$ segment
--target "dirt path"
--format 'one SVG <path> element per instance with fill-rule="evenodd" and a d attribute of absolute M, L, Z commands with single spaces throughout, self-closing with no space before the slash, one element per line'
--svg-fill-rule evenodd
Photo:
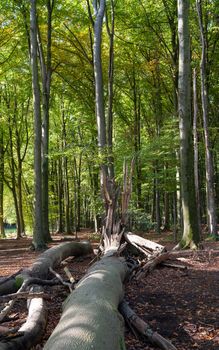
<path fill-rule="evenodd" d="M 219 310 L 219 256 L 213 256 L 209 251 L 197 254 L 193 254 L 180 262 L 188 266 L 188 270 L 183 270 L 166 267 L 160 267 L 155 270 L 148 276 L 137 284 L 134 282 L 131 284 L 126 285 L 126 298 L 130 305 L 143 319 L 149 323 L 152 329 L 156 330 L 162 335 L 170 339 L 179 350 L 188 350 L 192 349 L 207 350 L 219 350 L 219 322 L 218 318 Z M 26 239 L 21 241 L 11 240 L 0 240 L 0 276 L 4 276 L 9 275 L 24 267 L 30 266 L 33 262 L 38 254 L 29 250 L 30 240 Z M 61 305 L 68 294 L 68 290 L 61 286 L 52 287 L 54 288 L 49 287 L 45 290 L 52 296 L 51 300 L 47 302 L 49 311 L 47 331 L 41 345 L 46 341 L 59 320 L 61 312 Z M 83 276 L 93 256 L 88 257 L 73 259 L 68 266 L 73 276 L 78 280 Z M 4 326 L 13 327 L 18 325 L 25 321 L 26 313 L 26 305 L 25 301 L 18 301 L 11 314 L 12 320 L 4 323 Z M 155 350 L 156 348 L 143 341 L 139 340 L 126 328 L 126 342 L 127 350 Z M 219 243 L 208 244 L 208 249 L 219 249 Z M 52 244 L 59 244 L 60 237 L 55 237 L 56 241 Z M 86 238 L 86 233 L 84 233 L 81 238 Z M 172 244 L 166 244 L 170 249 Z M 62 269 L 57 270 L 62 274 Z"/>

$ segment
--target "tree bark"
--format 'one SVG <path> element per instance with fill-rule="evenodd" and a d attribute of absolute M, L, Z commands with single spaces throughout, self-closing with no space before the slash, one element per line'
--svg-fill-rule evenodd
<path fill-rule="evenodd" d="M 51 55 L 52 21 L 52 15 L 54 3 L 54 0 L 47 0 L 47 45 L 46 60 L 45 57 L 39 29 L 39 26 L 37 27 L 38 31 L 38 46 L 42 79 L 42 103 L 43 111 L 42 134 L 42 190 L 42 204 L 43 226 L 43 231 L 45 239 L 48 243 L 51 239 L 49 228 L 49 188 L 48 184 L 49 178 L 49 160 L 48 156 L 49 152 L 49 120 L 50 98 L 50 92 L 52 71 L 51 64 Z"/>
<path fill-rule="evenodd" d="M 1 125 L 0 128 L 0 235 L 1 237 L 5 237 L 4 224 L 4 209 L 3 204 L 4 186 L 4 154 L 3 129 Z"/>
<path fill-rule="evenodd" d="M 201 37 L 202 53 L 200 65 L 201 81 L 201 97 L 202 101 L 203 123 L 204 129 L 205 151 L 205 158 L 206 180 L 206 185 L 207 207 L 207 213 L 208 219 L 209 233 L 216 238 L 219 239 L 219 236 L 217 232 L 217 221 L 216 202 L 215 197 L 216 197 L 214 185 L 214 170 L 213 157 L 211 149 L 211 144 L 209 132 L 208 119 L 208 98 L 207 83 L 206 62 L 206 58 L 207 54 L 206 49 L 206 41 L 203 24 L 202 15 L 202 4 L 201 0 L 196 0 L 196 4 L 198 16 Z"/>
<path fill-rule="evenodd" d="M 41 145 L 42 141 L 41 132 L 41 119 L 40 96 L 40 90 L 38 73 L 37 46 L 37 21 L 36 4 L 36 0 L 31 0 L 30 17 L 30 27 L 31 49 L 31 58 L 32 80 L 33 97 L 34 105 L 34 203 L 34 222 L 33 241 L 33 245 L 36 250 L 43 249 L 46 247 L 46 242 L 45 237 L 43 233 L 42 210 L 42 186 L 41 163 Z"/>
<path fill-rule="evenodd" d="M 95 105 L 97 126 L 98 136 L 98 144 L 100 155 L 101 161 L 100 159 L 102 169 L 101 174 L 101 183 L 103 183 L 103 172 L 108 176 L 108 171 L 106 163 L 106 154 L 107 150 L 106 148 L 107 144 L 106 125 L 104 106 L 104 96 L 103 83 L 102 60 L 101 54 L 102 34 L 102 28 L 103 20 L 105 9 L 105 0 L 100 0 L 99 5 L 97 5 L 97 1 L 94 1 L 94 7 L 96 18 L 94 24 L 94 45 L 93 49 L 94 65 L 95 89 Z"/>
<path fill-rule="evenodd" d="M 195 188 L 196 200 L 197 210 L 198 222 L 200 233 L 201 231 L 201 219 L 200 200 L 200 196 L 199 175 L 199 155 L 198 142 L 197 121 L 198 113 L 197 92 L 197 84 L 196 71 L 194 68 L 193 73 L 193 109 L 194 113 L 193 120 L 193 128 L 194 148 L 194 168 Z"/>
<path fill-rule="evenodd" d="M 180 153 L 181 187 L 182 206 L 183 218 L 183 235 L 179 245 L 184 248 L 188 246 L 192 248 L 196 247 L 200 239 L 199 232 L 195 194 L 194 173 L 194 162 L 192 142 L 191 108 L 191 91 L 190 86 L 191 82 L 190 71 L 190 49 L 189 26 L 189 14 L 190 0 L 178 0 L 178 24 L 179 46 L 179 70 L 178 93 L 179 124 L 180 134 Z"/>
<path fill-rule="evenodd" d="M 110 7 L 111 13 L 111 30 L 109 26 L 107 14 L 106 13 L 106 18 L 107 30 L 109 38 L 109 53 L 108 76 L 108 100 L 107 121 L 107 133 L 108 155 L 108 160 L 109 176 L 111 179 L 115 177 L 114 168 L 113 145 L 113 105 L 114 89 L 113 91 L 114 83 L 114 48 L 115 14 L 115 7 L 114 0 L 110 0 L 111 9 Z"/>

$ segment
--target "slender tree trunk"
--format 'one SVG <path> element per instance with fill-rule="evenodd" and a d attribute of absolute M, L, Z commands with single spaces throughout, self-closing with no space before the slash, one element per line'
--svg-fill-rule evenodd
<path fill-rule="evenodd" d="M 111 179 L 114 178 L 114 168 L 113 145 L 113 97 L 114 93 L 113 89 L 114 77 L 114 35 L 115 17 L 114 0 L 110 0 L 111 8 L 111 30 L 110 30 L 108 22 L 108 18 L 106 22 L 107 24 L 107 28 L 109 39 L 109 47 L 110 45 L 109 51 L 109 55 L 108 78 L 108 101 L 107 122 L 107 135 L 108 151 L 109 155 L 108 156 L 108 160 L 109 176 Z"/>
<path fill-rule="evenodd" d="M 63 169 L 64 187 L 64 195 L 65 219 L 65 231 L 67 234 L 71 233 L 70 224 L 70 206 L 69 189 L 68 170 L 68 161 L 66 156 L 64 156 L 63 161 Z"/>
<path fill-rule="evenodd" d="M 189 14 L 190 0 L 178 0 L 178 24 L 179 46 L 179 71 L 178 94 L 179 123 L 180 135 L 180 148 L 181 192 L 182 201 L 183 223 L 183 235 L 180 244 L 183 248 L 188 246 L 191 248 L 197 247 L 200 238 L 197 214 L 194 178 L 194 159 L 192 143 L 191 105 L 191 91 L 190 86 L 191 82 L 190 65 L 190 54 L 189 21 Z"/>
<path fill-rule="evenodd" d="M 17 239 L 21 238 L 21 224 L 19 208 L 18 202 L 17 191 L 17 180 L 16 182 L 17 175 L 15 171 L 14 149 L 13 141 L 14 139 L 12 131 L 11 119 L 9 116 L 9 135 L 10 141 L 9 139 L 10 158 L 10 164 L 11 180 L 11 184 L 10 186 L 8 181 L 8 186 L 12 192 L 14 202 L 16 217 L 17 237 Z"/>
<path fill-rule="evenodd" d="M 4 145 L 3 130 L 1 125 L 0 128 L 0 235 L 1 237 L 5 237 L 4 224 L 4 209 L 3 205 L 4 191 Z"/>
<path fill-rule="evenodd" d="M 199 160 L 198 139 L 197 125 L 198 109 L 197 96 L 196 71 L 194 68 L 193 75 L 193 108 L 194 112 L 193 123 L 193 128 L 194 148 L 194 166 L 195 186 L 196 200 L 197 210 L 198 222 L 200 233 L 201 231 L 201 219 L 200 200 L 200 195 L 199 174 L 199 169 L 198 164 L 199 164 L 198 160 Z"/>
<path fill-rule="evenodd" d="M 76 229 L 78 231 L 80 231 L 81 223 L 81 165 L 82 157 L 81 153 L 79 159 L 79 163 L 77 166 L 77 162 L 75 156 L 74 159 L 74 179 L 75 193 L 77 194 L 75 200 L 75 205 L 77 209 L 76 212 L 76 222 L 77 220 Z"/>
<path fill-rule="evenodd" d="M 42 212 L 42 186 L 41 163 L 41 144 L 42 140 L 41 135 L 41 120 L 40 97 L 40 91 L 38 74 L 37 51 L 37 21 L 36 4 L 36 0 L 30 0 L 31 5 L 30 12 L 30 27 L 31 49 L 31 58 L 32 80 L 33 97 L 34 105 L 34 188 L 35 186 L 34 195 L 34 200 L 35 204 L 34 213 L 34 222 L 33 241 L 33 245 L 37 250 L 45 248 L 46 244 L 45 237 L 43 233 Z"/>
<path fill-rule="evenodd" d="M 18 168 L 17 183 L 18 201 L 19 214 L 20 220 L 20 224 L 21 234 L 25 234 L 25 227 L 23 211 L 23 203 L 22 186 L 22 164 L 18 159 Z"/>
<path fill-rule="evenodd" d="M 176 190 L 173 194 L 173 234 L 174 242 L 177 243 L 177 235 L 178 231 L 177 227 L 178 229 L 177 222 L 177 195 Z"/>
<path fill-rule="evenodd" d="M 169 230 L 170 226 L 170 196 L 168 190 L 168 165 L 166 162 L 164 165 L 164 183 L 165 187 L 164 196 L 164 220 L 163 227 L 164 225 L 164 230 Z"/>
<path fill-rule="evenodd" d="M 156 164 L 155 167 L 155 206 L 156 224 L 156 233 L 159 234 L 160 234 L 161 221 L 160 206 L 160 196 L 159 181 L 158 177 L 159 175 L 158 168 L 158 164 Z"/>
<path fill-rule="evenodd" d="M 200 32 L 201 36 L 202 52 L 200 67 L 201 79 L 201 95 L 202 101 L 203 123 L 204 128 L 205 150 L 206 176 L 206 183 L 207 205 L 207 210 L 209 230 L 210 234 L 216 238 L 219 238 L 217 230 L 217 217 L 215 196 L 214 179 L 214 170 L 213 157 L 211 149 L 211 144 L 209 132 L 208 119 L 208 97 L 207 84 L 206 61 L 206 54 L 207 56 L 206 47 L 206 41 L 203 24 L 202 15 L 202 4 L 201 0 L 196 0 L 196 4 L 199 22 Z"/>
<path fill-rule="evenodd" d="M 47 0 L 47 59 L 45 63 L 44 53 L 39 31 L 38 27 L 38 45 L 40 56 L 40 61 L 42 77 L 42 86 L 43 92 L 42 96 L 43 108 L 42 136 L 42 190 L 42 203 L 43 225 L 43 230 L 46 242 L 51 241 L 51 237 L 49 229 L 49 171 L 49 156 L 48 158 L 49 150 L 49 120 L 50 98 L 51 76 L 52 72 L 51 65 L 51 48 L 52 26 L 52 13 L 54 4 L 54 0 Z"/>
<path fill-rule="evenodd" d="M 59 158 L 57 164 L 57 182 L 58 182 L 57 186 L 58 192 L 57 190 L 58 198 L 58 220 L 57 233 L 62 233 L 64 232 L 63 223 L 63 185 L 63 180 L 62 167 L 62 163 L 61 158 Z"/>
<path fill-rule="evenodd" d="M 94 24 L 94 46 L 93 50 L 94 66 L 95 88 L 95 103 L 98 137 L 98 144 L 101 160 L 101 184 L 103 184 L 103 180 L 104 174 L 108 176 L 108 171 L 106 163 L 107 144 L 106 129 L 105 113 L 104 108 L 104 97 L 103 84 L 102 61 L 101 53 L 102 35 L 102 28 L 103 20 L 105 9 L 105 0 L 100 0 L 98 6 L 97 1 L 94 1 L 94 8 L 96 17 Z"/>
<path fill-rule="evenodd" d="M 133 88 L 134 118 L 134 150 L 135 154 L 136 174 L 136 182 L 137 202 L 137 206 L 138 208 L 142 208 L 142 200 L 141 181 L 141 162 L 139 154 L 141 147 L 141 132 L 140 103 L 140 97 L 138 91 L 136 78 L 135 67 L 133 67 Z"/>
<path fill-rule="evenodd" d="M 71 233 L 70 224 L 70 207 L 69 188 L 68 169 L 68 160 L 66 155 L 64 155 L 62 159 L 62 169 L 63 173 L 62 177 L 63 181 L 64 197 L 64 202 L 65 222 L 65 231 L 67 234 Z M 63 149 L 65 152 L 67 145 L 67 138 L 66 127 L 65 108 L 63 100 L 62 103 L 62 135 Z"/>

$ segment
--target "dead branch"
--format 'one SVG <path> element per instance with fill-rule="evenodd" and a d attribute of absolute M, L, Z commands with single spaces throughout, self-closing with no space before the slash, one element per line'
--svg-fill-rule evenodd
<path fill-rule="evenodd" d="M 75 280 L 68 268 L 66 265 L 64 268 L 64 271 L 69 279 L 69 281 L 72 283 L 70 284 L 75 283 Z"/>
<path fill-rule="evenodd" d="M 136 273 L 135 278 L 137 280 L 139 280 L 144 277 L 156 267 L 157 265 L 166 260 L 169 258 L 170 254 L 169 252 L 165 253 L 162 253 L 156 256 L 150 260 Z"/>
<path fill-rule="evenodd" d="M 17 299 L 27 299 L 38 298 L 51 299 L 51 296 L 43 292 L 36 293 L 32 293 L 28 291 L 24 292 L 16 293 L 13 293 L 8 295 L 2 296 L 0 296 L 0 301 L 6 301 L 12 299 L 10 300 Z"/>
<path fill-rule="evenodd" d="M 132 325 L 138 332 L 149 340 L 153 345 L 157 345 L 159 347 L 164 350 L 177 350 L 175 346 L 168 340 L 164 338 L 159 334 L 157 332 L 153 332 L 153 331 L 147 323 L 137 316 L 137 315 L 129 306 L 126 301 L 123 300 L 119 305 L 119 309 L 124 318 L 128 321 L 127 323 Z"/>
<path fill-rule="evenodd" d="M 184 269 L 184 270 L 188 269 L 188 267 L 184 265 L 179 264 L 175 264 L 170 261 L 165 261 L 160 264 L 163 266 L 174 268 Z"/>
<path fill-rule="evenodd" d="M 70 292 L 70 294 L 73 290 L 70 283 L 64 281 L 60 274 L 59 274 L 50 267 L 49 270 L 50 272 L 56 276 L 56 277 L 63 285 L 68 287 Z"/>

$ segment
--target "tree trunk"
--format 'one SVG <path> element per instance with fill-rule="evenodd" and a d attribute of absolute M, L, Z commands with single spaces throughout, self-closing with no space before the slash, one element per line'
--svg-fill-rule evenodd
<path fill-rule="evenodd" d="M 0 235 L 1 237 L 5 237 L 4 224 L 4 209 L 3 205 L 4 187 L 4 150 L 3 133 L 3 129 L 0 125 Z"/>
<path fill-rule="evenodd" d="M 34 105 L 34 203 L 34 222 L 33 241 L 33 245 L 36 250 L 40 249 L 44 249 L 46 246 L 46 242 L 45 237 L 43 233 L 42 212 L 42 186 L 41 163 L 41 145 L 42 141 L 41 134 L 41 119 L 40 96 L 40 90 L 38 74 L 37 51 L 37 21 L 36 4 L 36 0 L 31 0 L 30 17 L 31 58 L 32 80 L 33 97 Z"/>
<path fill-rule="evenodd" d="M 188 246 L 192 248 L 196 247 L 200 239 L 199 232 L 195 194 L 194 173 L 194 162 L 192 142 L 191 108 L 191 92 L 190 85 L 191 81 L 190 72 L 190 49 L 189 26 L 189 12 L 190 0 L 178 0 L 178 24 L 179 46 L 179 65 L 178 100 L 179 118 L 180 140 L 180 153 L 181 187 L 182 206 L 183 218 L 183 235 L 179 245 L 184 248 Z"/>
<path fill-rule="evenodd" d="M 194 68 L 193 75 L 193 108 L 194 112 L 193 123 L 193 128 L 194 148 L 194 167 L 195 187 L 196 200 L 197 210 L 198 222 L 200 233 L 201 231 L 201 220 L 200 199 L 200 195 L 199 174 L 199 157 L 198 142 L 197 121 L 198 113 L 197 92 L 196 75 L 196 71 Z"/>
<path fill-rule="evenodd" d="M 200 31 L 201 35 L 202 53 L 200 66 L 201 80 L 201 97 L 202 101 L 203 123 L 204 128 L 205 150 L 205 158 L 206 180 L 207 209 L 208 221 L 209 230 L 210 234 L 216 238 L 219 238 L 217 231 L 217 217 L 215 196 L 214 179 L 214 170 L 213 157 L 211 149 L 211 145 L 209 132 L 208 121 L 208 98 L 207 83 L 206 62 L 206 58 L 207 54 L 206 49 L 206 40 L 203 26 L 202 15 L 202 4 L 201 0 L 196 0 L 197 11 L 198 15 Z"/>
<path fill-rule="evenodd" d="M 102 34 L 102 26 L 105 9 L 105 0 L 100 0 L 99 4 L 97 4 L 97 1 L 94 1 L 94 8 L 96 17 L 94 25 L 94 45 L 93 49 L 94 65 L 95 89 L 95 105 L 97 126 L 98 136 L 98 144 L 101 160 L 101 169 L 102 167 L 101 176 L 101 183 L 103 183 L 103 172 L 108 176 L 108 171 L 106 163 L 106 155 L 107 151 L 106 146 L 107 146 L 106 125 L 104 106 L 104 96 L 103 83 L 102 60 L 101 54 Z"/>
<path fill-rule="evenodd" d="M 49 120 L 50 98 L 50 91 L 52 70 L 51 67 L 51 48 L 52 26 L 52 14 L 54 2 L 55 1 L 47 0 L 47 58 L 45 63 L 45 58 L 42 43 L 38 26 L 38 46 L 40 55 L 40 60 L 42 79 L 42 88 L 43 92 L 42 96 L 43 108 L 42 138 L 42 196 L 42 204 L 43 226 L 43 230 L 46 242 L 51 241 L 51 238 L 49 228 L 49 188 L 48 184 L 49 178 L 49 160 L 48 156 L 49 152 Z"/>
<path fill-rule="evenodd" d="M 63 223 L 63 182 L 62 165 L 62 161 L 60 157 L 57 162 L 57 186 L 58 204 L 58 221 L 56 233 L 62 233 L 64 232 Z"/>
<path fill-rule="evenodd" d="M 108 100 L 107 123 L 107 134 L 108 154 L 108 160 L 109 176 L 111 179 L 115 177 L 114 168 L 113 145 L 113 99 L 114 93 L 113 89 L 114 79 L 114 35 L 115 9 L 114 0 L 110 0 L 111 10 L 111 30 L 109 27 L 107 14 L 106 16 L 107 30 L 109 38 L 109 54 L 108 77 Z"/>
<path fill-rule="evenodd" d="M 113 257 L 103 257 L 100 261 L 93 265 L 89 271 L 79 283 L 76 288 L 65 301 L 62 315 L 60 321 L 47 342 L 44 349 L 59 350 L 75 349 L 86 350 L 90 349 L 101 350 L 120 350 L 125 349 L 123 330 L 123 320 L 117 309 L 123 297 L 123 287 L 122 283 L 128 270 L 124 260 Z"/>

